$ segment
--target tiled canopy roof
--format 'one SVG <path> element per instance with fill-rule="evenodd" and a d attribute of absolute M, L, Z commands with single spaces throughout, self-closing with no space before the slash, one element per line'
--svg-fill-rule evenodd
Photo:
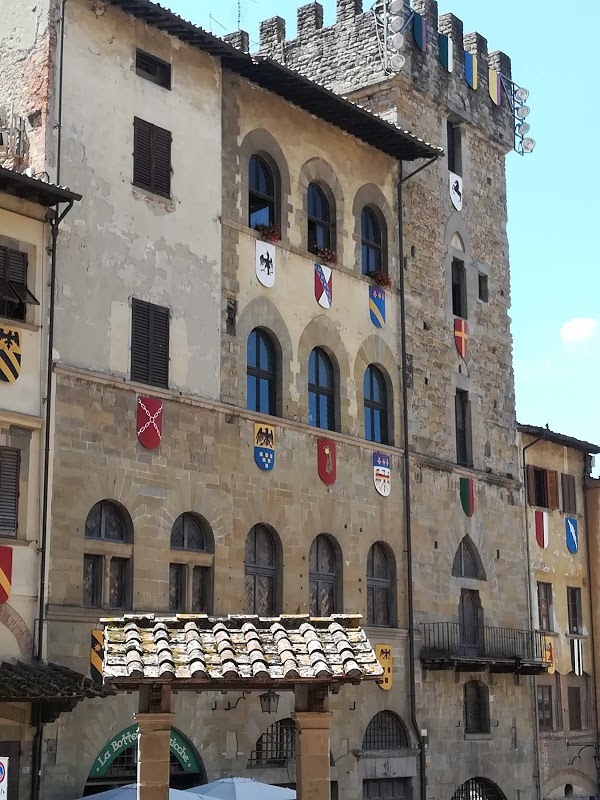
<path fill-rule="evenodd" d="M 100 696 L 106 696 L 107 692 L 104 688 L 84 676 L 65 667 L 54 664 L 36 663 L 28 664 L 21 662 L 14 663 L 2 662 L 0 666 L 0 702 L 46 702 L 75 701 Z"/>
<path fill-rule="evenodd" d="M 205 615 L 178 615 L 174 617 L 160 617 L 152 615 L 129 615 L 116 619 L 103 619 L 105 652 L 103 674 L 105 683 L 122 684 L 158 682 L 174 682 L 183 688 L 214 689 L 257 686 L 282 687 L 303 683 L 339 684 L 381 677 L 383 671 L 360 624 L 361 615 L 334 615 L 328 618 L 313 618 L 303 615 L 285 615 L 275 618 L 230 615 L 226 618 L 210 618 Z"/>

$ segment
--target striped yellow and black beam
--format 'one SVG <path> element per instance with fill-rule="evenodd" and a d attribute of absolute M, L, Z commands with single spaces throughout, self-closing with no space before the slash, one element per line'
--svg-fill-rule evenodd
<path fill-rule="evenodd" d="M 103 678 L 104 643 L 103 642 L 103 630 L 99 629 L 93 629 L 91 633 L 90 666 L 90 675 L 93 681 L 101 683 Z"/>
<path fill-rule="evenodd" d="M 0 327 L 0 380 L 6 382 L 14 382 L 19 376 L 21 369 L 21 350 L 20 331 L 16 329 L 4 327 Z"/>

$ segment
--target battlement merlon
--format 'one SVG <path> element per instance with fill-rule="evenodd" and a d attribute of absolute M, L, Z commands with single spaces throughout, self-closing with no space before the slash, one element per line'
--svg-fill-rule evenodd
<path fill-rule="evenodd" d="M 502 51 L 488 52 L 487 40 L 477 32 L 463 34 L 463 22 L 452 13 L 438 14 L 437 0 L 413 0 L 412 9 L 427 21 L 427 43 L 425 52 L 421 51 L 414 40 L 411 24 L 405 31 L 403 53 L 407 62 L 399 75 L 411 80 L 414 88 L 432 97 L 438 105 L 449 110 L 453 116 L 474 124 L 508 152 L 513 146 L 514 122 L 507 96 L 502 92 L 501 105 L 496 105 L 490 96 L 488 69 L 492 68 L 511 80 L 511 60 Z M 379 35 L 373 11 L 363 11 L 362 0 L 337 0 L 337 18 L 333 25 L 323 27 L 323 7 L 318 1 L 299 7 L 297 11 L 297 38 L 286 40 L 286 21 L 277 15 L 260 23 L 259 53 L 276 59 L 331 89 L 351 98 L 357 93 L 362 97 L 366 88 L 393 79 L 394 75 L 384 72 Z M 453 71 L 449 72 L 441 61 L 438 32 L 452 38 L 454 53 Z M 466 82 L 463 51 L 477 57 L 477 88 L 473 89 Z M 414 121 L 402 118 L 402 107 L 398 103 L 398 123 L 415 126 Z M 417 131 L 422 135 L 431 138 L 431 131 Z"/>

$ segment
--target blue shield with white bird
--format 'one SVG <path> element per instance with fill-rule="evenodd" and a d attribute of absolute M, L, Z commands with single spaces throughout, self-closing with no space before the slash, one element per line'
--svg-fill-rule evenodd
<path fill-rule="evenodd" d="M 576 519 L 568 517 L 565 520 L 565 531 L 567 548 L 570 553 L 575 554 L 578 552 L 578 523 Z"/>

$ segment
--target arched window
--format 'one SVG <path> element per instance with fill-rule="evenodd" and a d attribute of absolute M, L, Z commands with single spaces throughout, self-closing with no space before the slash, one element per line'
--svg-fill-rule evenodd
<path fill-rule="evenodd" d="M 331 360 L 324 350 L 318 347 L 312 350 L 309 359 L 308 379 L 309 409 L 309 424 L 327 430 L 335 430 L 334 389 L 334 372 Z"/>
<path fill-rule="evenodd" d="M 370 548 L 367 563 L 367 621 L 369 625 L 380 626 L 390 626 L 393 621 L 393 582 L 394 572 L 390 557 L 382 543 L 378 542 Z"/>
<path fill-rule="evenodd" d="M 337 611 L 337 595 L 338 583 L 336 554 L 334 545 L 328 535 L 320 534 L 313 541 L 310 549 L 309 560 L 310 608 L 311 616 L 326 617 Z"/>
<path fill-rule="evenodd" d="M 259 328 L 255 328 L 249 335 L 247 343 L 247 409 L 261 413 L 274 415 L 276 411 L 276 377 L 277 364 L 275 347 L 271 338 L 267 332 Z"/>
<path fill-rule="evenodd" d="M 276 613 L 277 599 L 277 588 L 276 583 L 278 567 L 278 555 L 275 539 L 269 530 L 263 525 L 254 525 L 246 538 L 245 557 L 245 613 L 263 616 L 271 616 Z"/>
<path fill-rule="evenodd" d="M 308 185 L 307 196 L 308 238 L 308 250 L 314 254 L 323 249 L 332 249 L 334 218 L 326 192 L 319 184 L 312 182 Z"/>
<path fill-rule="evenodd" d="M 295 756 L 296 732 L 294 719 L 286 718 L 273 723 L 257 740 L 255 750 L 252 752 L 247 766 L 273 768 L 287 767 L 289 761 L 293 760 Z"/>
<path fill-rule="evenodd" d="M 465 729 L 465 733 L 489 733 L 490 729 L 489 710 L 489 692 L 487 686 L 476 680 L 471 680 L 464 685 L 464 707 Z"/>
<path fill-rule="evenodd" d="M 452 577 L 467 578 L 481 580 L 486 580 L 485 572 L 477 549 L 468 535 L 461 540 L 455 555 L 452 567 Z"/>
<path fill-rule="evenodd" d="M 399 716 L 390 710 L 385 710 L 378 713 L 372 718 L 367 727 L 364 736 L 362 746 L 362 750 L 366 751 L 379 750 L 396 750 L 410 746 L 404 725 Z"/>
<path fill-rule="evenodd" d="M 479 777 L 475 777 L 462 784 L 453 794 L 452 800 L 506 800 L 505 796 L 495 784 L 487 779 Z"/>
<path fill-rule="evenodd" d="M 364 380 L 364 404 L 365 426 L 365 439 L 379 443 L 388 444 L 388 404 L 386 383 L 382 372 L 375 365 L 369 365 L 365 371 Z"/>
<path fill-rule="evenodd" d="M 187 512 L 178 517 L 172 527 L 170 542 L 171 551 L 171 562 L 169 566 L 169 610 L 175 612 L 208 613 L 210 609 L 211 589 L 211 571 L 213 556 L 207 554 L 212 548 L 212 536 L 207 522 L 195 514 Z"/>
<path fill-rule="evenodd" d="M 361 213 L 361 254 L 362 274 L 367 275 L 386 270 L 384 251 L 385 234 L 383 221 L 373 208 L 369 206 L 365 206 Z"/>
<path fill-rule="evenodd" d="M 128 537 L 127 525 L 123 514 L 116 504 L 106 500 L 104 500 L 95 504 L 90 511 L 87 516 L 85 524 L 85 538 L 90 539 L 97 539 L 114 542 L 126 542 Z"/>
<path fill-rule="evenodd" d="M 131 606 L 132 588 L 131 559 L 132 553 L 132 527 L 130 519 L 124 510 L 111 501 L 103 500 L 93 506 L 87 516 L 85 523 L 85 539 L 110 544 L 105 553 L 97 552 L 84 554 L 82 583 L 83 591 L 83 603 L 85 607 L 98 608 L 125 609 Z"/>
<path fill-rule="evenodd" d="M 275 224 L 276 220 L 277 181 L 274 171 L 263 156 L 254 153 L 250 158 L 249 165 L 249 225 L 252 229 L 258 224 L 264 225 Z"/>

